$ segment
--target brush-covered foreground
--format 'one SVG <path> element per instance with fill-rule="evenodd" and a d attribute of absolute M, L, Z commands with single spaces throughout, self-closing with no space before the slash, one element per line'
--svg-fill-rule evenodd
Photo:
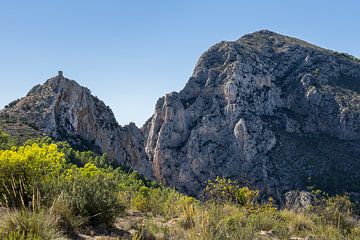
<path fill-rule="evenodd" d="M 80 152 L 73 149 L 65 142 L 54 142 L 48 138 L 32 140 L 21 146 L 14 146 L 14 141 L 6 134 L 0 131 L 0 239 L 16 240 L 35 239 L 204 239 L 295 239 L 360 239 L 360 225 L 352 203 L 347 196 L 328 196 L 318 193 L 319 197 L 316 205 L 301 212 L 296 212 L 285 209 L 280 210 L 273 207 L 271 199 L 260 204 L 258 200 L 258 192 L 245 187 L 239 187 L 237 183 L 227 179 L 219 178 L 209 182 L 203 194 L 204 198 L 200 201 L 143 178 L 136 173 L 112 167 L 106 156 L 97 156 L 91 152 Z"/>

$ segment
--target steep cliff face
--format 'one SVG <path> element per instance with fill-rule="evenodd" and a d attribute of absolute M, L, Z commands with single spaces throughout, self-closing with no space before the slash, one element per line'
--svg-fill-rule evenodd
<path fill-rule="evenodd" d="M 118 125 L 111 110 L 101 101 L 91 95 L 89 90 L 60 75 L 50 79 L 45 84 L 34 87 L 26 96 L 0 112 L 0 119 L 25 125 L 28 132 L 40 132 L 56 138 L 70 141 L 73 145 L 86 146 L 99 152 L 104 152 L 121 164 L 130 166 L 146 176 L 154 178 L 189 194 L 198 195 L 208 179 L 220 176 L 236 179 L 241 182 L 258 188 L 267 195 L 282 199 L 286 191 L 314 186 L 332 192 L 352 191 L 360 192 L 360 99 L 360 61 L 350 56 L 323 49 L 299 40 L 267 31 L 260 31 L 244 36 L 235 42 L 222 42 L 212 47 L 200 57 L 193 74 L 183 90 L 168 94 L 157 101 L 154 114 L 140 130 L 133 124 L 122 127 Z"/>
<path fill-rule="evenodd" d="M 296 39 L 287 37 L 268 31 L 261 31 L 245 36 L 234 42 L 222 42 L 212 47 L 202 55 L 188 83 L 181 92 L 168 94 L 157 102 L 154 116 L 145 125 L 145 148 L 151 162 L 155 177 L 166 184 L 196 195 L 202 188 L 207 179 L 214 178 L 218 175 L 233 178 L 250 185 L 258 187 L 265 193 L 281 198 L 285 191 L 314 185 L 333 192 L 360 190 L 360 162 L 358 158 L 360 151 L 360 65 L 357 59 L 317 47 Z"/>
<path fill-rule="evenodd" d="M 5 119 L 12 119 L 13 122 L 22 124 L 28 128 L 32 127 L 34 131 L 41 132 L 56 139 L 69 141 L 74 146 L 84 149 L 90 149 L 100 153 L 107 153 L 110 159 L 113 159 L 119 163 L 137 169 L 147 176 L 151 178 L 151 168 L 142 147 L 143 143 L 143 139 L 142 134 L 135 124 L 131 124 L 123 127 L 119 126 L 110 108 L 97 98 L 91 95 L 90 90 L 81 86 L 74 81 L 65 78 L 61 74 L 50 79 L 44 84 L 33 87 L 26 96 L 4 109 L 0 113 L 0 118 Z"/>

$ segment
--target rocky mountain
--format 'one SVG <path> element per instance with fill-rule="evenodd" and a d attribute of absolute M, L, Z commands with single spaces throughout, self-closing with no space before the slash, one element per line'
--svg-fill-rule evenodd
<path fill-rule="evenodd" d="M 106 153 L 118 162 L 132 167 L 146 176 L 193 195 L 198 195 L 208 179 L 220 176 L 236 179 L 244 184 L 259 188 L 266 195 L 281 199 L 286 191 L 314 186 L 332 193 L 347 191 L 360 192 L 360 99 L 360 61 L 352 56 L 320 48 L 300 40 L 267 31 L 258 31 L 231 42 L 226 41 L 216 44 L 201 56 L 190 79 L 182 91 L 168 94 L 157 101 L 154 114 L 140 130 L 133 124 L 122 127 L 118 125 L 111 110 L 102 102 L 91 95 L 89 90 L 60 75 L 50 79 L 43 85 L 34 87 L 27 96 L 0 111 L 0 119 L 13 119 L 13 124 L 19 124 L 56 138 L 68 140 L 74 145 L 90 147 Z M 10 129 L 8 124 L 3 124 L 3 128 Z"/>
<path fill-rule="evenodd" d="M 66 140 L 75 147 L 82 150 L 92 150 L 98 153 L 106 153 L 110 159 L 114 159 L 117 163 L 134 168 L 141 172 L 147 176 L 152 177 L 151 168 L 146 155 L 142 147 L 143 143 L 142 132 L 132 123 L 123 127 L 119 126 L 111 109 L 96 97 L 92 96 L 90 90 L 81 86 L 74 81 L 64 77 L 60 70 L 58 76 L 49 79 L 42 85 L 38 85 L 34 87 L 28 92 L 27 96 L 12 103 L 5 107 L 0 113 L 0 119 L 2 119 L 0 126 L 6 131 L 15 134 L 20 132 L 23 133 L 25 128 L 32 135 L 40 134 L 47 135 L 59 140 Z"/>
<path fill-rule="evenodd" d="M 222 42 L 210 48 L 199 60 L 192 76 L 182 91 L 169 94 L 159 100 L 153 117 L 145 124 L 146 151 L 152 164 L 155 177 L 167 184 L 176 186 L 187 192 L 196 194 L 207 179 L 212 179 L 218 175 L 236 179 L 259 188 L 263 191 L 278 198 L 286 191 L 315 185 L 328 191 L 360 191 L 359 161 L 360 145 L 360 64 L 358 60 L 350 56 L 323 49 L 299 40 L 267 31 L 260 31 L 244 36 L 235 42 Z"/>

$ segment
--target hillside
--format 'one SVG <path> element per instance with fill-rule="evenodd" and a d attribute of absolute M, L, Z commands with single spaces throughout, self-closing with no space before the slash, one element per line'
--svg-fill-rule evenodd
<path fill-rule="evenodd" d="M 330 196 L 318 190 L 306 193 L 294 191 L 287 194 L 286 209 L 276 209 L 271 198 L 266 201 L 259 201 L 259 191 L 241 186 L 238 182 L 220 177 L 208 182 L 200 201 L 142 177 L 138 173 L 111 167 L 109 160 L 105 155 L 99 156 L 92 152 L 75 151 L 67 142 L 56 142 L 47 137 L 29 140 L 23 146 L 14 146 L 15 139 L 0 131 L 0 239 L 9 240 L 63 240 L 68 239 L 91 240 L 116 240 L 120 239 L 145 240 L 183 239 L 190 240 L 234 239 L 241 240 L 307 240 L 314 239 L 318 240 L 341 239 L 356 240 L 360 238 L 359 208 L 351 202 L 348 195 Z"/>

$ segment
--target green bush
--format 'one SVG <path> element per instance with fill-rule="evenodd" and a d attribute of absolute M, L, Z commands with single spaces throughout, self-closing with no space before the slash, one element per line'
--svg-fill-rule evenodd
<path fill-rule="evenodd" d="M 49 213 L 54 216 L 55 216 L 57 220 L 57 224 L 60 228 L 66 232 L 74 232 L 79 229 L 85 224 L 87 223 L 89 219 L 75 214 L 73 210 L 70 202 L 65 198 L 63 194 L 61 194 L 56 198 L 55 198 L 49 210 Z"/>
<path fill-rule="evenodd" d="M 88 163 L 82 168 L 73 167 L 65 171 L 59 183 L 60 190 L 64 192 L 64 197 L 68 200 L 75 214 L 89 218 L 91 223 L 96 224 L 104 223 L 111 224 L 118 215 L 125 210 L 123 206 L 119 204 L 117 197 L 118 187 L 117 189 L 118 182 L 116 176 L 112 171 L 98 168 L 93 163 Z"/>
<path fill-rule="evenodd" d="M 252 190 L 247 187 L 240 187 L 237 182 L 229 179 L 218 177 L 213 181 L 209 180 L 205 189 L 205 196 L 207 200 L 212 201 L 219 203 L 236 203 L 240 205 L 253 205 L 255 202 L 259 192 Z"/>
<path fill-rule="evenodd" d="M 10 143 L 9 136 L 8 134 L 0 130 L 0 150 L 2 149 L 6 149 L 10 147 Z"/>
<path fill-rule="evenodd" d="M 337 196 L 329 197 L 325 198 L 320 204 L 312 208 L 312 211 L 318 215 L 320 221 L 327 225 L 331 225 L 340 230 L 346 233 L 352 232 L 350 230 L 358 224 L 353 210 L 354 206 L 350 199 L 348 195 L 335 195 Z"/>

